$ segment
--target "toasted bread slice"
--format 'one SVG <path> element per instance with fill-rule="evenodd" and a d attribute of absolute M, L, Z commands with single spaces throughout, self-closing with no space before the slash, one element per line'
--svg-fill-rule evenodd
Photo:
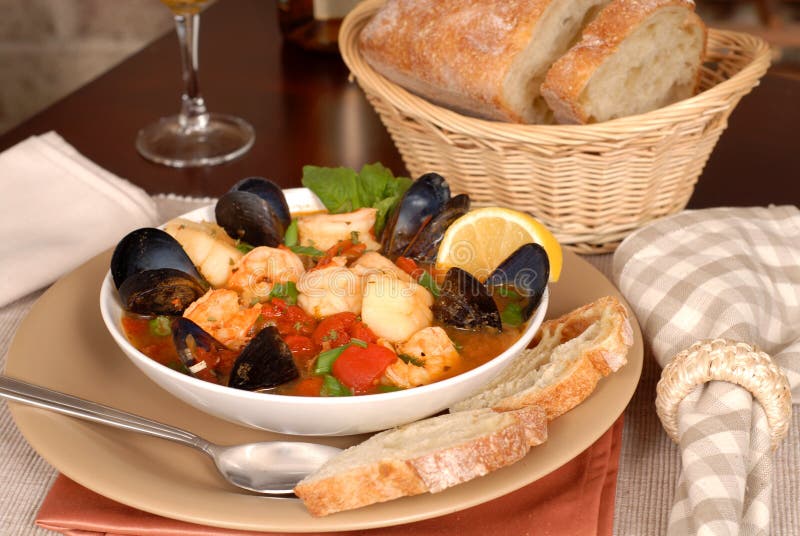
<path fill-rule="evenodd" d="M 482 391 L 450 408 L 451 412 L 489 408 L 504 411 L 516 409 L 532 404 L 543 407 L 550 421 L 578 405 L 592 393 L 600 379 L 624 365 L 628 350 L 633 342 L 633 331 L 625 308 L 615 297 L 604 297 L 556 319 L 544 322 L 538 335 L 539 341 L 535 347 L 522 353 L 496 378 Z"/>
<path fill-rule="evenodd" d="M 701 64 L 705 49 L 706 27 L 695 13 L 693 0 L 614 0 L 604 8 L 584 30 L 580 41 L 550 67 L 540 90 L 559 123 L 592 123 L 647 112 L 692 96 L 698 84 Z"/>
<path fill-rule="evenodd" d="M 312 515 L 320 516 L 412 495 L 428 492 L 435 493 L 513 463 L 524 457 L 531 447 L 543 443 L 547 437 L 545 413 L 541 408 L 530 406 L 516 411 L 498 412 L 487 409 L 440 415 L 379 433 L 360 444 L 347 449 L 300 482 L 294 490 Z"/>
<path fill-rule="evenodd" d="M 409 90 L 437 103 L 466 114 L 504 121 L 530 123 L 553 123 L 552 114 L 540 93 L 540 86 L 550 66 L 577 40 L 584 25 L 609 0 L 388 0 L 360 33 L 360 48 L 367 62 L 382 75 Z"/>

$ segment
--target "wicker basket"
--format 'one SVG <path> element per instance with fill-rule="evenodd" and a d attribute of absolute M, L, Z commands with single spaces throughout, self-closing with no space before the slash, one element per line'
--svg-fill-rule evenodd
<path fill-rule="evenodd" d="M 413 177 L 433 170 L 445 176 L 455 193 L 469 193 L 475 205 L 501 205 L 528 212 L 548 226 L 564 246 L 580 253 L 611 252 L 627 234 L 652 220 L 682 210 L 688 202 L 696 182 L 736 103 L 758 83 L 770 64 L 770 50 L 764 41 L 751 35 L 710 29 L 706 61 L 701 74 L 701 94 L 652 112 L 591 125 L 520 125 L 471 118 L 435 105 L 401 88 L 375 72 L 361 56 L 358 46 L 358 33 L 384 0 L 364 0 L 344 19 L 339 38 L 343 59 L 383 121 Z"/>

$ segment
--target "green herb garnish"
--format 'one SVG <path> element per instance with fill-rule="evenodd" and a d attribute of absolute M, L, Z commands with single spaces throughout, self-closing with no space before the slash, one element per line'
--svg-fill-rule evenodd
<path fill-rule="evenodd" d="M 293 219 L 289 226 L 287 228 L 285 232 L 284 239 L 284 244 L 288 247 L 296 246 L 298 243 L 298 238 L 299 234 L 298 227 L 298 223 L 297 219 Z"/>
<path fill-rule="evenodd" d="M 288 305 L 296 305 L 299 294 L 295 283 L 291 281 L 288 281 L 284 283 L 275 283 L 272 288 L 269 295 L 270 298 L 275 297 L 283 299 Z"/>
<path fill-rule="evenodd" d="M 501 313 L 501 318 L 502 322 L 511 326 L 518 326 L 523 323 L 522 306 L 516 302 L 512 302 L 507 305 Z"/>
<path fill-rule="evenodd" d="M 241 252 L 245 254 L 249 252 L 255 248 L 250 244 L 240 240 L 238 240 L 235 245 L 235 248 Z"/>
<path fill-rule="evenodd" d="M 288 246 L 290 250 L 299 255 L 303 255 L 314 258 L 321 258 L 326 254 L 318 249 L 317 249 L 312 246 L 305 246 L 295 245 L 293 246 Z"/>
<path fill-rule="evenodd" d="M 422 275 L 418 279 L 419 284 L 431 292 L 435 297 L 439 297 L 440 293 L 440 289 L 438 285 L 432 275 L 428 271 L 423 271 Z"/>
<path fill-rule="evenodd" d="M 366 348 L 368 347 L 368 343 L 366 341 L 356 338 L 351 338 L 350 341 L 351 344 L 362 348 Z"/>
<path fill-rule="evenodd" d="M 319 394 L 322 396 L 352 396 L 352 391 L 342 384 L 333 376 L 326 374 L 323 380 L 323 384 Z"/>
<path fill-rule="evenodd" d="M 170 336 L 172 334 L 170 317 L 165 316 L 157 316 L 149 321 L 148 325 L 150 333 L 155 336 L 162 337 Z"/>
<path fill-rule="evenodd" d="M 349 344 L 321 352 L 317 357 L 313 372 L 316 375 L 331 374 L 333 364 L 349 345 Z"/>
<path fill-rule="evenodd" d="M 410 355 L 406 354 L 398 354 L 398 358 L 404 362 L 412 365 L 420 367 L 424 367 L 425 363 L 420 359 Z"/>

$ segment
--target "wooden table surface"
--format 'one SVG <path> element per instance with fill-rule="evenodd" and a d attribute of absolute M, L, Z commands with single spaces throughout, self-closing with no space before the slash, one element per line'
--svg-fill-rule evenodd
<path fill-rule="evenodd" d="M 0 151 L 33 134 L 54 130 L 94 162 L 116 174 L 144 187 L 150 193 L 172 192 L 189 195 L 219 195 L 240 178 L 255 175 L 267 176 L 285 186 L 298 186 L 303 164 L 360 167 L 363 163 L 380 161 L 399 174 L 407 171 L 382 124 L 356 84 L 348 82 L 348 70 L 339 56 L 309 53 L 281 42 L 274 3 L 261 0 L 220 1 L 203 13 L 200 34 L 200 87 L 211 111 L 236 114 L 252 122 L 257 134 L 254 147 L 241 159 L 221 166 L 178 170 L 155 165 L 139 157 L 133 146 L 138 129 L 162 116 L 177 113 L 181 86 L 178 46 L 174 32 L 165 35 L 119 65 L 1 137 Z M 763 205 L 771 203 L 800 203 L 800 82 L 769 73 L 752 93 L 744 97 L 730 119 L 729 127 L 716 147 L 690 201 L 690 207 Z"/>

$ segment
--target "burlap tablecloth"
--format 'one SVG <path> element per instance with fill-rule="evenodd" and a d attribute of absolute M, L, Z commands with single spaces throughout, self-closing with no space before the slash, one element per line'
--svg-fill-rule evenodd
<path fill-rule="evenodd" d="M 680 457 L 677 446 L 671 442 L 662 428 L 654 409 L 655 391 L 661 370 L 649 354 L 645 345 L 645 358 L 641 382 L 626 412 L 615 506 L 614 533 L 621 535 L 658 535 L 666 531 L 680 469 Z M 36 513 L 57 473 L 29 447 L 16 428 L 4 403 L 0 402 L 0 512 L 0 533 L 4 536 L 57 534 L 34 526 Z M 800 534 L 800 454 L 800 412 L 795 412 L 787 438 L 775 453 L 772 497 L 773 503 L 771 527 L 774 536 L 795 536 Z M 0 309 L 0 370 L 5 368 L 5 356 L 16 329 L 41 292 L 36 292 Z M 165 219 L 199 206 L 202 202 L 160 195 L 156 200 L 160 215 Z M 611 272 L 611 254 L 586 258 L 608 277 Z"/>

